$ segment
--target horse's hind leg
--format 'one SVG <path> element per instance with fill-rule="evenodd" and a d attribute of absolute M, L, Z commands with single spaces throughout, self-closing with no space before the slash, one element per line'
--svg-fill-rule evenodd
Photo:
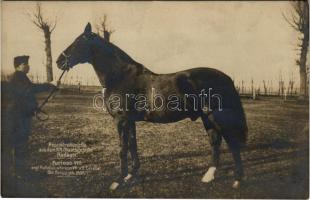
<path fill-rule="evenodd" d="M 136 132 L 136 127 L 134 122 L 131 122 L 129 125 L 129 148 L 132 160 L 132 174 L 135 175 L 136 175 L 140 166 L 140 163 L 137 150 Z"/>
<path fill-rule="evenodd" d="M 214 181 L 214 176 L 217 168 L 219 164 L 220 156 L 220 146 L 222 141 L 222 137 L 219 131 L 217 131 L 213 123 L 214 122 L 211 122 L 207 115 L 204 115 L 202 118 L 205 128 L 209 137 L 209 141 L 211 146 L 211 158 L 208 171 L 206 172 L 201 181 L 207 183 L 212 181 L 213 179 Z"/>
<path fill-rule="evenodd" d="M 234 174 L 235 180 L 232 187 L 236 189 L 240 187 L 240 183 L 244 175 L 243 167 L 242 162 L 240 151 L 240 143 L 237 138 L 233 137 L 232 134 L 223 134 L 223 136 L 225 140 L 228 145 L 233 157 L 235 165 Z"/>

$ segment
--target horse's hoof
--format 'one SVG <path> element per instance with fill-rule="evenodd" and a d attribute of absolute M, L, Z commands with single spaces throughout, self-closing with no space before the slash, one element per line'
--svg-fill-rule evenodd
<path fill-rule="evenodd" d="M 113 182 L 110 186 L 110 188 L 109 189 L 113 191 L 117 189 L 118 188 L 120 184 L 117 182 Z"/>
<path fill-rule="evenodd" d="M 240 181 L 234 181 L 233 185 L 232 186 L 233 189 L 239 189 L 240 187 Z"/>
<path fill-rule="evenodd" d="M 216 167 L 210 167 L 201 180 L 202 182 L 207 183 L 208 183 L 214 180 L 215 179 L 214 174 L 215 176 Z"/>
<path fill-rule="evenodd" d="M 127 176 L 123 178 L 119 178 L 118 181 L 116 181 L 111 184 L 109 189 L 112 191 L 117 189 L 121 186 L 125 186 L 133 179 L 133 175 L 132 174 L 128 174 Z"/>
<path fill-rule="evenodd" d="M 124 179 L 124 182 L 126 182 L 130 181 L 131 178 L 132 180 L 133 176 L 133 175 L 129 173 Z"/>

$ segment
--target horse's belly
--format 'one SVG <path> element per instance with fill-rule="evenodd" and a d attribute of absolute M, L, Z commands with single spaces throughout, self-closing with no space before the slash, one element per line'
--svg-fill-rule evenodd
<path fill-rule="evenodd" d="M 153 111 L 145 113 L 143 120 L 144 121 L 146 121 L 156 123 L 171 123 L 176 122 L 182 120 L 186 118 L 189 118 L 194 121 L 195 120 L 199 117 L 199 115 L 195 113 L 182 112 L 178 111 L 172 111 L 168 112 L 160 111 Z"/>

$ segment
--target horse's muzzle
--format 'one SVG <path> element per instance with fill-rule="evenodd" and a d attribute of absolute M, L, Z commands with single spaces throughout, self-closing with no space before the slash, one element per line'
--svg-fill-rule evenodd
<path fill-rule="evenodd" d="M 62 70 L 66 70 L 69 69 L 70 65 L 69 67 L 69 56 L 66 56 L 63 52 L 58 58 L 56 62 L 58 68 Z"/>
<path fill-rule="evenodd" d="M 58 68 L 62 70 L 64 70 L 64 62 L 58 58 L 56 62 Z"/>

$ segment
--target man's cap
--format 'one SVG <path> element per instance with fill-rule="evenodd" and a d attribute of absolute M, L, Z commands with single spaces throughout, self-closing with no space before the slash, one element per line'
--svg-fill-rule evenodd
<path fill-rule="evenodd" d="M 21 55 L 23 56 L 18 56 L 14 58 L 14 66 L 15 68 L 22 64 L 28 64 L 29 56 L 25 55 Z"/>

